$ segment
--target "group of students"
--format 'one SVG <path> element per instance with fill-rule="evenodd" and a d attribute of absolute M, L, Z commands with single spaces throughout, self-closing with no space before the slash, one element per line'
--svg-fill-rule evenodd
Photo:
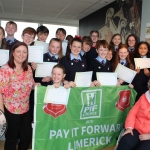
<path fill-rule="evenodd" d="M 37 63 L 31 63 L 29 67 L 27 64 L 28 54 L 28 46 L 34 45 L 34 40 L 37 34 L 37 40 L 40 41 L 45 42 L 49 34 L 48 28 L 44 26 L 39 26 L 36 30 L 30 27 L 24 29 L 21 36 L 23 41 L 24 42 L 20 42 L 14 38 L 14 35 L 17 30 L 17 25 L 14 21 L 9 21 L 6 25 L 5 30 L 1 26 L 0 29 L 0 49 L 10 49 L 10 57 L 8 63 L 1 67 L 0 72 L 0 80 L 1 84 L 0 89 L 0 107 L 5 113 L 7 119 L 8 125 L 8 129 L 6 133 L 5 150 L 15 150 L 16 148 L 17 139 L 20 138 L 19 147 L 18 145 L 19 150 L 27 150 L 31 140 L 31 126 L 30 128 L 31 119 L 29 119 L 33 114 L 34 92 L 31 92 L 35 85 L 41 85 L 45 86 L 49 85 L 53 85 L 57 88 L 60 86 L 64 86 L 66 88 L 77 87 L 74 81 L 76 72 L 93 71 L 92 79 L 90 87 L 96 86 L 100 86 L 101 84 L 96 78 L 96 72 L 114 72 L 118 64 L 119 63 L 131 69 L 136 71 L 137 73 L 131 84 L 128 85 L 133 88 L 137 91 L 137 96 L 135 101 L 137 102 L 141 95 L 145 93 L 148 89 L 147 84 L 149 80 L 150 72 L 148 68 L 143 69 L 135 68 L 134 58 L 150 58 L 150 48 L 148 43 L 144 41 L 139 42 L 135 34 L 131 34 L 127 37 L 125 45 L 122 42 L 120 34 L 114 34 L 109 44 L 106 40 L 99 40 L 99 32 L 95 30 L 91 31 L 89 36 L 82 36 L 84 37 L 68 35 L 66 38 L 66 30 L 62 28 L 58 28 L 56 32 L 56 37 L 51 39 L 49 43 L 49 52 L 43 54 L 43 62 L 54 62 L 58 63 L 52 70 L 52 77 L 48 76 L 43 78 L 35 78 L 34 73 L 37 67 Z M 68 44 L 65 55 L 64 57 L 63 54 L 62 44 L 65 39 L 68 40 Z M 127 85 L 128 83 L 124 82 L 122 79 L 118 79 L 117 86 L 122 85 Z M 150 131 L 150 127 L 146 130 L 148 134 Z M 5 39 L 5 31 L 7 32 L 7 36 Z M 31 114 L 28 112 L 30 107 Z M 30 106 L 29 103 L 29 96 L 30 98 Z M 150 125 L 150 120 L 148 121 Z"/>

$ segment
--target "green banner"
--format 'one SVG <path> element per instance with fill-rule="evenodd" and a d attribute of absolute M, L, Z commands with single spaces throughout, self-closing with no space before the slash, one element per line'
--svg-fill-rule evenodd
<path fill-rule="evenodd" d="M 116 139 L 123 127 L 126 116 L 133 105 L 136 94 L 136 92 L 132 89 L 127 86 L 122 86 L 118 87 L 112 86 L 107 86 L 88 88 L 73 88 L 71 89 L 67 106 L 63 105 L 50 104 L 44 104 L 44 95 L 47 87 L 40 86 L 35 89 L 35 104 L 34 117 L 33 140 L 33 150 L 107 150 L 114 147 L 116 143 Z"/>

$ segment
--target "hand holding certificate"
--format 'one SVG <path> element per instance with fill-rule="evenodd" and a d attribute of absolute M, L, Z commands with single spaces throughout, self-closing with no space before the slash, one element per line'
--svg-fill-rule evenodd
<path fill-rule="evenodd" d="M 131 83 L 135 76 L 136 75 L 136 71 L 134 71 L 118 63 L 117 67 L 115 71 L 117 74 L 117 76 L 118 78 L 123 80 L 128 83 Z"/>
<path fill-rule="evenodd" d="M 1 66 L 7 63 L 9 58 L 9 50 L 1 49 L 0 50 L 0 66 Z"/>
<path fill-rule="evenodd" d="M 70 91 L 70 89 L 66 89 L 63 87 L 56 88 L 53 86 L 47 86 L 46 93 L 45 92 L 44 102 L 46 103 L 61 104 L 67 105 Z"/>
<path fill-rule="evenodd" d="M 44 47 L 42 46 L 28 46 L 29 51 L 28 62 L 42 63 L 43 63 L 43 53 Z"/>
<path fill-rule="evenodd" d="M 150 58 L 134 58 L 136 68 L 144 69 L 145 68 L 150 68 Z"/>
<path fill-rule="evenodd" d="M 44 62 L 40 64 L 37 64 L 36 72 L 35 73 L 35 77 L 42 77 L 51 76 L 52 68 L 58 63 L 50 62 Z"/>
<path fill-rule="evenodd" d="M 90 87 L 92 75 L 93 72 L 91 71 L 87 72 L 76 72 L 76 73 L 75 79 L 76 87 Z"/>
<path fill-rule="evenodd" d="M 100 83 L 101 85 L 110 86 L 116 86 L 117 82 L 117 73 L 109 73 L 101 72 L 97 72 L 96 75 L 97 75 L 97 79 Z"/>

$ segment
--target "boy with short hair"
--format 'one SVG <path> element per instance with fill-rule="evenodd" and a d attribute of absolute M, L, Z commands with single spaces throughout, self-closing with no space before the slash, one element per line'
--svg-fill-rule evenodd
<path fill-rule="evenodd" d="M 23 42 L 27 44 L 28 46 L 32 45 L 34 44 L 32 44 L 35 38 L 36 34 L 36 30 L 35 29 L 31 27 L 28 27 L 24 29 L 22 33 L 22 36 L 21 36 L 23 40 Z"/>
<path fill-rule="evenodd" d="M 64 56 L 66 55 L 67 45 L 68 47 L 68 42 L 69 41 L 65 40 L 66 34 L 66 30 L 63 28 L 58 28 L 56 31 L 56 38 L 60 39 L 62 42 L 62 51 Z"/>
<path fill-rule="evenodd" d="M 38 39 L 37 40 L 45 42 L 49 34 L 49 29 L 45 26 L 42 25 L 38 27 L 36 33 L 37 31 L 37 35 Z"/>
<path fill-rule="evenodd" d="M 7 34 L 6 40 L 7 46 L 9 49 L 10 51 L 11 49 L 12 48 L 14 44 L 18 42 L 18 40 L 14 38 L 14 35 L 17 31 L 17 24 L 15 22 L 11 21 L 7 22 L 6 25 L 5 30 Z"/>

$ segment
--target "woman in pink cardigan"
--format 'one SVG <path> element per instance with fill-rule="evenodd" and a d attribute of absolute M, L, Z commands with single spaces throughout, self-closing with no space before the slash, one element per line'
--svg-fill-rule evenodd
<path fill-rule="evenodd" d="M 130 111 L 126 119 L 125 124 L 125 128 L 126 130 L 123 135 L 119 143 L 117 150 L 150 150 L 150 79 L 148 82 L 148 86 L 149 90 L 144 94 L 143 94 Z"/>

